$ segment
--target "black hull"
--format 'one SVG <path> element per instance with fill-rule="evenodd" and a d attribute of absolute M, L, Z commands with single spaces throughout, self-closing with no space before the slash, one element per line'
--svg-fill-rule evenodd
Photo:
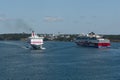
<path fill-rule="evenodd" d="M 74 42 L 79 46 L 89 47 L 102 48 L 109 48 L 110 47 L 110 43 L 93 43 L 83 42 L 85 43 L 81 42 Z"/>

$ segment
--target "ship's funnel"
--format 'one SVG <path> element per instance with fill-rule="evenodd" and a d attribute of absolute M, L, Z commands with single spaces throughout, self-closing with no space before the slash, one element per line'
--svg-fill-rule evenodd
<path fill-rule="evenodd" d="M 33 30 L 31 36 L 34 37 L 35 36 L 35 32 Z"/>

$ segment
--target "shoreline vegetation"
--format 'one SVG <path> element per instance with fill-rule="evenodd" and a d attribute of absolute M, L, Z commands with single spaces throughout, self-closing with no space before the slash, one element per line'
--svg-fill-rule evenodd
<path fill-rule="evenodd" d="M 72 41 L 80 34 L 56 34 L 58 35 L 50 34 L 38 34 L 38 36 L 40 36 L 44 37 L 44 41 Z M 10 34 L 0 34 L 0 40 L 22 40 L 23 41 L 27 39 L 31 34 L 21 33 L 14 33 Z M 111 42 L 120 42 L 120 35 L 101 35 L 104 37 L 108 39 L 110 39 Z"/>

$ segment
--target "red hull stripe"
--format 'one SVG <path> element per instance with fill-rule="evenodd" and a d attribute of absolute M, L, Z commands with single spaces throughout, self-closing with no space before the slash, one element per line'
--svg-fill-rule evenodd
<path fill-rule="evenodd" d="M 110 43 L 98 43 L 98 46 L 110 46 Z"/>

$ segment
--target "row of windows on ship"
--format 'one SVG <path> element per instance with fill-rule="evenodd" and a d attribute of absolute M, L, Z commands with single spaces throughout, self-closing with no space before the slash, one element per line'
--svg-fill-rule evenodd
<path fill-rule="evenodd" d="M 95 40 L 99 38 L 94 37 L 77 37 L 77 39 L 89 40 Z"/>

